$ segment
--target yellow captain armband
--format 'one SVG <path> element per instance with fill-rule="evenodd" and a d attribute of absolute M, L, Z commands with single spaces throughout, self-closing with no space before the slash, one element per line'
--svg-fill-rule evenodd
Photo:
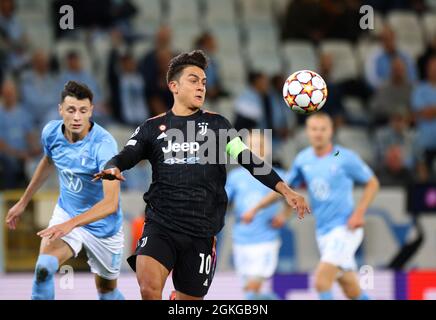
<path fill-rule="evenodd" d="M 240 138 L 241 137 L 234 137 L 226 146 L 226 151 L 232 158 L 236 160 L 239 154 L 243 151 L 249 148 L 244 144 Z"/>

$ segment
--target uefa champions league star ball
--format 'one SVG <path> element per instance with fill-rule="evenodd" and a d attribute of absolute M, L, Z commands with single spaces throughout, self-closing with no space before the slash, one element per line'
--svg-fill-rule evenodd
<path fill-rule="evenodd" d="M 327 90 L 327 86 L 324 80 L 320 75 L 313 71 L 307 70 L 300 70 L 289 76 L 285 82 L 283 88 L 283 96 L 285 101 L 291 110 L 298 113 L 305 114 L 313 113 L 321 109 L 324 105 L 327 99 L 328 92 Z"/>

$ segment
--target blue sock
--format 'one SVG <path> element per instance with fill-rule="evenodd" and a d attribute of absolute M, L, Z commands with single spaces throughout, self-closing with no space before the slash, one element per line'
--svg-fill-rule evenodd
<path fill-rule="evenodd" d="M 353 300 L 371 300 L 371 299 L 367 293 L 362 291 L 360 295 L 361 296 L 359 296 Z"/>
<path fill-rule="evenodd" d="M 273 292 L 267 292 L 269 293 L 265 293 L 259 294 L 260 299 L 258 300 L 280 300 L 278 296 Z"/>
<path fill-rule="evenodd" d="M 248 300 L 258 300 L 258 294 L 256 292 L 250 291 L 246 291 L 245 294 L 245 299 Z"/>
<path fill-rule="evenodd" d="M 248 300 L 279 300 L 278 296 L 274 293 L 273 292 L 269 293 L 258 293 L 251 291 L 247 291 L 249 292 L 245 292 L 245 299 Z"/>
<path fill-rule="evenodd" d="M 334 300 L 333 296 L 331 291 L 322 291 L 324 292 L 319 292 L 319 296 L 320 300 Z"/>
<path fill-rule="evenodd" d="M 49 255 L 40 255 L 37 260 L 33 282 L 31 300 L 54 300 L 54 275 L 59 267 L 58 260 L 56 257 Z"/>
<path fill-rule="evenodd" d="M 121 292 L 117 288 L 112 291 L 105 293 L 98 293 L 99 297 L 99 300 L 125 300 L 125 298 Z"/>

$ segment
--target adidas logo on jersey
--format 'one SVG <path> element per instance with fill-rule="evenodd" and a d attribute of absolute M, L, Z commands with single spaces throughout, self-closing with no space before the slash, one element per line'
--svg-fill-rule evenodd
<path fill-rule="evenodd" d="M 203 284 L 203 286 L 207 287 L 208 285 L 208 279 L 206 279 Z"/>
<path fill-rule="evenodd" d="M 162 132 L 157 138 L 157 140 L 163 139 L 167 137 L 168 136 L 164 133 L 166 132 Z"/>

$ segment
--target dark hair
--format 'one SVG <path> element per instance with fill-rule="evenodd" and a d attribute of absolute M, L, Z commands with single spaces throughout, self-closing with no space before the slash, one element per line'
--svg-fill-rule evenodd
<path fill-rule="evenodd" d="M 76 58 L 80 58 L 80 55 L 78 51 L 74 50 L 70 50 L 65 54 L 67 55 L 65 55 L 68 60 Z"/>
<path fill-rule="evenodd" d="M 260 78 L 264 76 L 265 75 L 261 72 L 256 70 L 252 70 L 248 72 L 247 79 L 249 84 L 252 85 Z"/>
<path fill-rule="evenodd" d="M 194 44 L 196 48 L 200 48 L 204 47 L 205 43 L 208 39 L 212 37 L 212 35 L 209 31 L 205 31 L 196 39 Z"/>
<path fill-rule="evenodd" d="M 75 82 L 77 81 L 68 81 L 65 85 L 61 95 L 61 101 L 63 102 L 66 97 L 68 96 L 73 97 L 79 100 L 89 99 L 92 104 L 93 98 L 93 94 L 92 92 L 86 84 Z"/>
<path fill-rule="evenodd" d="M 208 60 L 205 54 L 202 50 L 195 50 L 190 52 L 180 54 L 172 59 L 169 64 L 167 75 L 167 83 L 168 83 L 178 78 L 184 69 L 189 66 L 196 66 L 204 70 L 208 67 Z"/>

